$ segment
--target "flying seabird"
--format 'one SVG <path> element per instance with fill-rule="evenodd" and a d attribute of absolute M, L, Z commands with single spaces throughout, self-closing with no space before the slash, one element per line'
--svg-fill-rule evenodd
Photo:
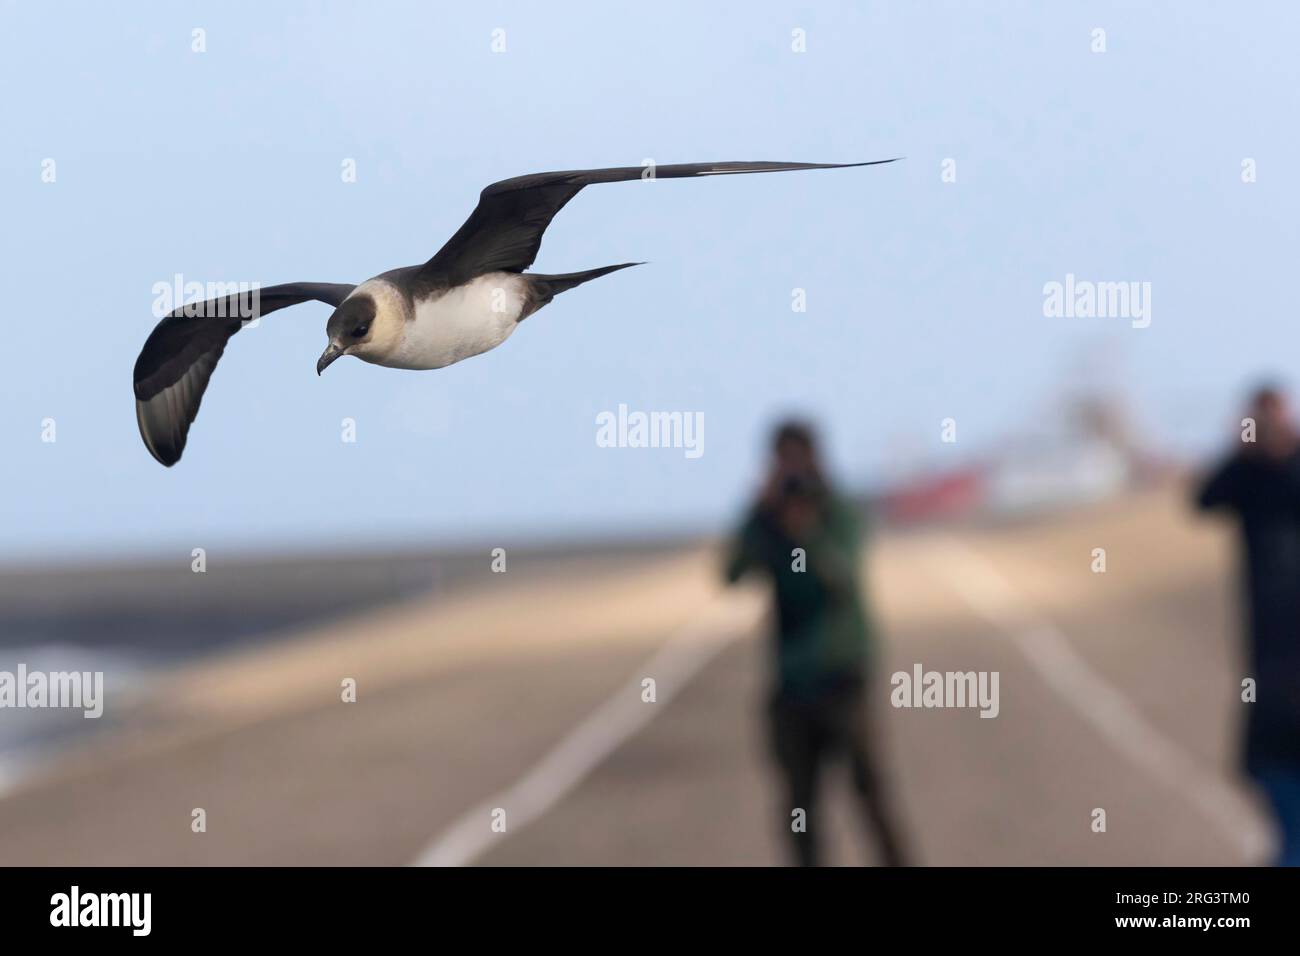
<path fill-rule="evenodd" d="M 438 369 L 492 349 L 506 340 L 521 321 L 550 302 L 556 295 L 591 280 L 640 263 L 629 262 L 565 274 L 524 273 L 537 256 L 543 234 L 553 218 L 584 186 L 652 177 L 658 179 L 878 165 L 892 160 L 843 164 L 744 162 L 662 165 L 649 171 L 642 166 L 540 173 L 499 181 L 482 190 L 474 212 L 451 238 L 428 262 L 383 273 L 359 284 L 299 282 L 263 287 L 254 292 L 257 317 L 313 299 L 336 307 L 327 324 L 328 345 L 316 364 L 318 374 L 342 355 L 352 355 L 372 364 L 403 369 Z M 148 337 L 133 370 L 138 427 L 147 449 L 165 467 L 179 461 L 208 381 L 228 342 L 250 315 L 250 293 L 245 292 L 182 306 L 163 318 Z"/>

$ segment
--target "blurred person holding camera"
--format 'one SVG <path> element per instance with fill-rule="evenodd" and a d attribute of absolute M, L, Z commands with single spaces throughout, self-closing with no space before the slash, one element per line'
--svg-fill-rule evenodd
<path fill-rule="evenodd" d="M 1262 387 L 1254 394 L 1243 425 L 1240 445 L 1211 471 L 1198 489 L 1196 503 L 1200 509 L 1229 511 L 1241 526 L 1242 586 L 1247 621 L 1246 636 L 1250 677 L 1255 679 L 1256 699 L 1247 706 L 1244 755 L 1245 770 L 1263 790 L 1276 815 L 1283 836 L 1278 865 L 1300 866 L 1300 441 L 1283 393 L 1274 387 Z"/>
<path fill-rule="evenodd" d="M 768 705 L 768 723 L 774 756 L 783 778 L 786 800 L 780 817 L 796 861 L 803 866 L 820 862 L 818 783 L 827 758 L 845 757 L 848 761 L 859 808 L 887 866 L 904 864 L 900 843 L 875 771 L 868 734 L 867 679 L 871 663 L 871 634 L 861 592 L 859 522 L 852 506 L 833 491 L 819 464 L 814 433 L 805 423 L 791 421 L 775 429 L 771 468 L 758 500 L 753 504 L 731 544 L 724 573 L 732 584 L 752 570 L 771 580 L 775 609 L 773 685 Z"/>

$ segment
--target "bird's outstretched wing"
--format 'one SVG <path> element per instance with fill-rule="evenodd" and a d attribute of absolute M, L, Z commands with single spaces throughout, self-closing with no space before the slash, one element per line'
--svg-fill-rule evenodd
<path fill-rule="evenodd" d="M 134 367 L 134 387 L 138 427 L 147 450 L 163 465 L 170 466 L 180 459 L 190 425 L 194 421 L 208 381 L 230 338 L 249 320 L 311 299 L 338 306 L 356 286 L 349 284 L 317 283 L 287 283 L 232 295 L 180 307 L 161 320 L 147 339 Z"/>
<path fill-rule="evenodd" d="M 459 285 L 479 275 L 495 271 L 521 272 L 533 263 L 538 253 L 543 233 L 563 206 L 587 185 L 647 178 L 662 179 L 876 165 L 896 161 L 892 159 L 864 163 L 832 164 L 768 162 L 727 162 L 663 165 L 655 167 L 626 167 L 539 173 L 500 181 L 485 188 L 473 213 L 441 250 L 420 269 L 420 278 L 433 283 Z"/>

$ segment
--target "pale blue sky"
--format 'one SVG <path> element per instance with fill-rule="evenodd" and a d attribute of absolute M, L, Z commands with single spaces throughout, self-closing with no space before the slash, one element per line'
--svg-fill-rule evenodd
<path fill-rule="evenodd" d="M 766 426 L 783 409 L 805 410 L 825 423 L 838 473 L 864 484 L 899 466 L 900 449 L 930 459 L 975 454 L 1048 411 L 1053 381 L 1080 351 L 1100 344 L 1121 358 L 1152 442 L 1211 441 L 1255 372 L 1293 376 L 1298 358 L 1294 310 L 1300 15 L 1290 3 L 907 3 L 405 4 L 55 4 L 0 2 L 0 198 L 5 296 L 0 559 L 388 541 L 432 541 L 718 526 L 752 485 Z M 231 342 L 176 469 L 157 466 L 137 438 L 130 379 L 133 360 L 153 324 L 151 287 L 178 272 L 198 281 L 353 281 L 426 258 L 461 224 L 484 184 L 526 172 L 587 166 L 731 159 L 851 161 L 907 155 L 893 167 L 588 188 L 558 217 L 543 245 L 537 269 L 557 273 L 641 258 L 651 263 L 564 294 L 497 350 L 441 372 L 397 372 L 346 359 L 316 378 L 328 306 L 311 304 L 276 314 Z M 1119 319 L 1045 319 L 1041 286 L 1065 277 L 1152 282 L 1152 327 L 1136 331 Z M 703 411 L 705 453 L 597 448 L 594 416 L 623 402 L 635 409 Z M 959 420 L 958 447 L 938 444 L 940 418 Z M 358 420 L 357 444 L 339 441 L 344 416 Z M 1241 183 L 1242 158 L 1258 161 L 1258 183 Z M 791 312 L 792 288 L 807 289 L 808 312 Z M 57 420 L 57 443 L 41 443 L 41 419 Z M 1090 52 L 1092 28 L 1106 29 L 1107 53 Z M 956 158 L 958 182 L 940 181 L 943 158 Z M 190 52 L 193 28 L 206 29 L 207 53 Z M 342 160 L 357 160 L 358 183 L 341 182 Z M 807 53 L 791 52 L 792 29 L 806 30 Z M 41 183 L 43 159 L 57 161 L 57 182 Z M 491 52 L 493 29 L 505 29 L 507 52 Z"/>

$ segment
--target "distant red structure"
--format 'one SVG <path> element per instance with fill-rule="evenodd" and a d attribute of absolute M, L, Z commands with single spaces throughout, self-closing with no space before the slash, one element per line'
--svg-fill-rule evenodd
<path fill-rule="evenodd" d="M 958 471 L 917 479 L 906 486 L 886 493 L 880 500 L 880 509 L 885 520 L 894 523 L 907 523 L 957 517 L 970 513 L 979 508 L 985 499 L 986 493 L 984 468 L 974 467 Z"/>

